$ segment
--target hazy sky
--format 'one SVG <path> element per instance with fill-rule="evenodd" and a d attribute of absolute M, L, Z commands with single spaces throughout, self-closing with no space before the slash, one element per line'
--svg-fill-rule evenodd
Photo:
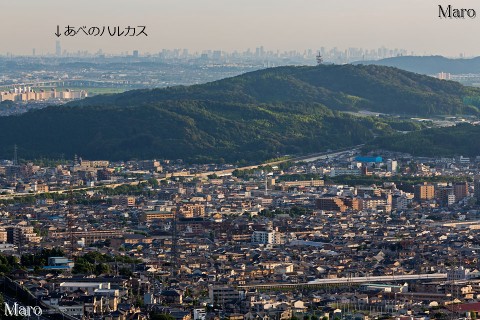
<path fill-rule="evenodd" d="M 451 4 L 459 8 L 473 8 L 480 15 L 480 0 L 457 0 L 448 2 L 441 0 L 80 0 L 0 0 L 0 53 L 31 54 L 33 47 L 38 54 L 55 52 L 55 34 L 57 23 L 64 30 L 64 26 L 119 26 L 123 28 L 129 26 L 146 25 L 149 37 L 112 37 L 108 36 L 96 37 L 79 36 L 71 38 L 60 37 L 62 48 L 68 51 L 88 50 L 94 52 L 102 49 L 106 52 L 115 53 L 135 50 L 156 53 L 163 49 L 186 48 L 196 51 L 211 49 L 232 51 L 263 46 L 268 50 L 317 49 L 323 46 L 345 48 L 352 47 L 375 48 L 383 46 L 390 48 L 403 48 L 421 54 L 437 54 L 457 56 L 462 52 L 468 56 L 480 56 L 480 42 L 477 35 L 480 30 L 480 16 L 474 19 L 442 20 L 438 18 L 438 6 Z"/>

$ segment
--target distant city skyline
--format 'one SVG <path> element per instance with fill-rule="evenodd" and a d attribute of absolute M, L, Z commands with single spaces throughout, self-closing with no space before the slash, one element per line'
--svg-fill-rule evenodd
<path fill-rule="evenodd" d="M 22 54 L 17 54 L 10 52 L 4 53 L 0 52 L 0 57 L 10 56 L 17 57 L 33 57 L 37 56 L 42 57 L 72 57 L 93 56 L 126 57 L 124 56 L 141 57 L 153 57 L 157 56 L 165 58 L 184 58 L 201 57 L 205 56 L 210 58 L 217 59 L 221 57 L 233 57 L 250 56 L 259 58 L 264 57 L 266 58 L 271 57 L 297 56 L 314 57 L 319 53 L 328 57 L 335 57 L 352 56 L 361 57 L 363 54 L 367 59 L 371 59 L 373 55 L 381 58 L 399 56 L 415 55 L 418 53 L 402 48 L 387 48 L 383 46 L 378 48 L 358 48 L 352 47 L 344 48 L 332 47 L 304 48 L 289 50 L 281 50 L 273 48 L 267 48 L 262 45 L 251 48 L 245 48 L 237 50 L 219 50 L 213 49 L 193 50 L 186 48 L 163 48 L 155 52 L 142 51 L 135 49 L 129 51 L 115 52 L 110 52 L 101 48 L 96 51 L 83 50 L 71 51 L 64 49 L 60 40 L 56 40 L 54 48 L 49 52 L 38 53 L 35 47 L 30 53 Z"/>
<path fill-rule="evenodd" d="M 71 0 L 26 0 L 5 2 L 1 5 L 3 13 L 0 32 L 3 43 L 0 49 L 0 54 L 31 55 L 34 49 L 37 56 L 55 52 L 56 28 L 58 24 L 63 32 L 67 25 L 78 27 L 85 26 L 90 27 L 117 26 L 121 27 L 145 25 L 149 37 L 95 37 L 82 35 L 74 37 L 61 36 L 62 49 L 70 52 L 85 51 L 96 52 L 100 49 L 107 53 L 117 53 L 134 51 L 156 53 L 164 49 L 186 48 L 192 51 L 219 50 L 231 52 L 264 46 L 266 50 L 316 50 L 322 47 L 345 49 L 350 47 L 372 49 L 383 47 L 394 49 L 401 48 L 419 55 L 435 54 L 456 57 L 462 54 L 467 57 L 480 56 L 480 43 L 466 36 L 478 28 L 478 19 L 438 19 L 438 4 L 447 5 L 433 0 L 418 1 L 414 0 L 395 1 L 371 0 L 360 1 L 352 0 L 324 0 L 320 1 L 306 0 L 246 0 L 239 2 L 216 0 L 143 0 L 134 2 L 125 0 L 84 1 L 80 4 Z M 480 4 L 473 0 L 457 0 L 453 5 L 459 8 L 473 8 L 480 12 Z"/>

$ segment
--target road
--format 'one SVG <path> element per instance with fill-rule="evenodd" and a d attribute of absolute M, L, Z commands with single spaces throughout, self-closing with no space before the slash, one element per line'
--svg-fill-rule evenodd
<path fill-rule="evenodd" d="M 348 151 L 358 151 L 359 148 L 363 146 L 363 144 L 359 145 L 332 151 L 312 154 L 304 156 L 296 157 L 278 161 L 262 163 L 257 165 L 248 166 L 231 169 L 207 172 L 196 174 L 197 177 L 206 177 L 210 175 L 215 174 L 218 176 L 230 175 L 233 171 L 238 170 L 249 170 L 256 169 L 260 167 L 269 165 L 272 166 L 287 162 L 295 162 L 293 163 L 302 162 L 312 162 L 321 159 L 326 159 L 330 157 L 334 157 Z"/>
<path fill-rule="evenodd" d="M 12 199 L 16 197 L 20 197 L 33 196 L 49 193 L 47 194 L 60 194 L 79 191 L 85 191 L 98 189 L 103 188 L 115 188 L 119 186 L 126 185 L 137 185 L 144 182 L 147 182 L 147 180 L 142 180 L 138 181 L 128 182 L 123 183 L 111 184 L 99 185 L 92 187 L 86 187 L 76 188 L 71 190 L 69 189 L 49 191 L 49 192 L 26 193 L 16 193 L 4 195 L 0 195 L 0 200 L 5 200 Z"/>
<path fill-rule="evenodd" d="M 205 172 L 196 174 L 193 176 L 200 178 L 206 178 L 211 175 L 223 176 L 230 175 L 236 170 L 250 170 L 269 165 L 272 166 L 287 162 L 310 162 L 331 157 L 335 157 L 347 151 L 357 151 L 364 144 L 332 151 L 312 154 L 304 156 L 296 157 L 278 161 L 262 163 L 257 165 L 254 165 L 231 169 Z M 102 185 L 91 187 L 76 188 L 71 191 L 80 191 L 93 190 L 106 187 L 109 188 L 115 188 L 124 185 L 136 185 L 147 180 L 140 180 L 142 181 L 137 181 L 114 184 Z M 15 197 L 24 197 L 44 194 L 42 193 L 12 193 L 14 194 L 0 195 L 0 200 L 5 200 L 12 199 Z M 59 190 L 46 192 L 52 194 L 54 193 L 61 194 L 70 192 L 69 188 L 64 190 Z"/>

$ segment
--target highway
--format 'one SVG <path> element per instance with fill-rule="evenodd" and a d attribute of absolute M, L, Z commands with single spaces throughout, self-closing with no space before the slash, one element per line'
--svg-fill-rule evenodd
<path fill-rule="evenodd" d="M 331 157 L 334 157 L 348 151 L 356 151 L 364 145 L 358 145 L 352 147 L 326 152 L 317 153 L 278 161 L 261 163 L 261 164 L 242 167 L 232 169 L 213 171 L 199 173 L 194 175 L 195 177 L 204 179 L 214 174 L 220 177 L 222 176 L 231 175 L 236 170 L 250 170 L 269 165 L 272 166 L 287 162 L 310 162 Z M 122 185 L 136 185 L 143 182 L 146 182 L 146 179 L 141 181 L 137 181 L 114 184 L 102 185 L 91 187 L 84 187 L 72 189 L 73 192 L 78 191 L 93 190 L 106 187 L 109 188 L 115 188 Z M 14 194 L 0 195 L 0 200 L 5 200 L 12 199 L 15 197 L 22 197 L 39 195 L 43 193 L 12 193 Z M 70 192 L 69 188 L 64 190 L 59 190 L 46 192 L 52 194 L 61 194 Z"/>
<path fill-rule="evenodd" d="M 143 182 L 148 182 L 145 180 L 139 180 L 141 181 L 137 181 L 121 183 L 111 184 L 99 185 L 91 187 L 84 187 L 72 189 L 57 190 L 45 192 L 29 193 L 17 193 L 2 195 L 0 195 L 0 200 L 5 200 L 12 199 L 16 197 L 20 197 L 33 196 L 44 194 L 60 194 L 79 191 L 93 190 L 103 188 L 115 188 L 119 186 L 126 185 L 137 185 Z"/>
<path fill-rule="evenodd" d="M 238 170 L 247 170 L 256 169 L 263 166 L 274 166 L 282 163 L 289 162 L 310 162 L 315 161 L 321 159 L 326 159 L 330 157 L 334 157 L 348 151 L 357 151 L 363 144 L 359 145 L 346 148 L 340 149 L 333 151 L 317 153 L 312 154 L 298 157 L 291 158 L 283 160 L 271 162 L 267 162 L 256 165 L 241 167 L 233 169 L 206 172 L 195 175 L 198 177 L 206 177 L 210 175 L 215 174 L 218 176 L 230 175 L 233 171 Z"/>

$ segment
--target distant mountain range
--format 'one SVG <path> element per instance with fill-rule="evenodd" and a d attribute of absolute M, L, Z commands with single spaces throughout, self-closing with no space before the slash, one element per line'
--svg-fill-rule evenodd
<path fill-rule="evenodd" d="M 401 57 L 396 57 L 373 61 L 358 61 L 353 64 L 375 65 L 395 67 L 403 70 L 428 75 L 434 75 L 442 72 L 454 74 L 480 74 L 480 57 L 468 59 L 451 59 L 440 56 L 399 56 Z"/>
<path fill-rule="evenodd" d="M 342 111 L 354 112 L 360 110 L 402 115 L 479 114 L 480 90 L 466 87 L 454 82 L 440 80 L 388 67 L 376 66 L 328 65 L 313 67 L 283 67 L 261 70 L 235 77 L 200 85 L 148 90 L 136 90 L 114 95 L 97 96 L 57 107 L 50 107 L 20 115 L 0 118 L 0 158 L 11 158 L 14 143 L 18 145 L 20 157 L 29 159 L 40 157 L 58 158 L 63 155 L 71 159 L 75 153 L 89 159 L 178 158 L 201 162 L 258 162 L 281 155 L 309 153 L 350 146 L 371 141 L 376 136 L 390 135 L 398 130 L 409 131 L 421 129 L 421 124 L 389 117 L 373 117 L 348 114 Z"/>

